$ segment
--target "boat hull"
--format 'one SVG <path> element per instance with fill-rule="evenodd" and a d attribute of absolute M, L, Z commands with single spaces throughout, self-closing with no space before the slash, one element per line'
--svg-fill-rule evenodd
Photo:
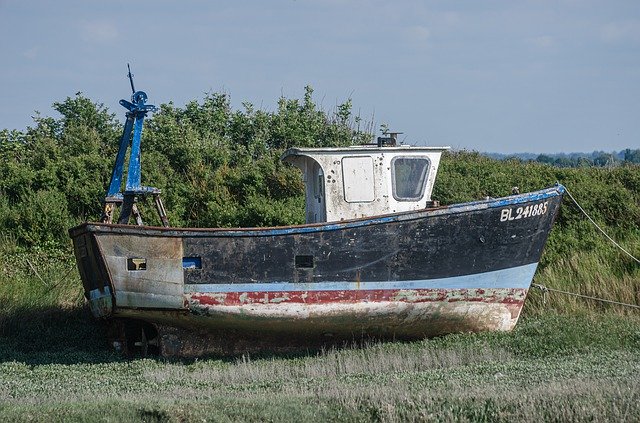
<path fill-rule="evenodd" d="M 160 327 L 172 327 L 217 337 L 235 353 L 247 349 L 247 345 L 263 345 L 257 339 L 271 339 L 278 346 L 321 343 L 323 339 L 383 338 L 414 339 L 456 332 L 496 330 L 509 331 L 515 326 L 564 192 L 562 185 L 537 192 L 419 211 L 332 223 L 273 228 L 231 229 L 183 229 L 85 223 L 70 231 L 87 298 L 96 317 L 140 319 Z M 204 352 L 203 346 L 186 348 L 171 340 L 166 349 L 182 356 Z M 230 340 L 250 338 L 254 343 Z"/>

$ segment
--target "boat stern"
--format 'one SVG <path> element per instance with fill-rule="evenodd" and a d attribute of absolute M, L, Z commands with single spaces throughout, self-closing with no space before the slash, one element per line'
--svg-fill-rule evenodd
<path fill-rule="evenodd" d="M 108 272 L 94 235 L 85 230 L 86 225 L 82 225 L 72 228 L 69 232 L 71 238 L 72 238 L 77 265 L 83 285 L 86 298 L 93 316 L 97 318 L 105 318 L 112 315 L 114 304 L 113 289 Z"/>

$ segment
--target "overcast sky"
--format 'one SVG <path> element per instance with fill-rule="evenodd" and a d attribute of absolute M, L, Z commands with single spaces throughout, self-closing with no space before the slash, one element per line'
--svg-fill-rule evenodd
<path fill-rule="evenodd" d="M 349 98 L 363 118 L 405 133 L 402 138 L 408 143 L 440 145 L 494 152 L 564 152 L 640 148 L 640 0 L 620 1 L 401 1 L 295 0 L 245 1 L 89 1 L 54 1 L 0 0 L 0 128 L 25 129 L 37 109 L 42 115 L 56 116 L 50 105 L 80 91 L 93 100 L 104 104 L 122 120 L 124 109 L 116 102 L 130 96 L 125 64 L 131 63 L 137 89 L 146 91 L 152 104 L 171 102 L 180 106 L 191 100 L 201 100 L 206 92 L 221 91 L 230 94 L 234 108 L 246 101 L 272 111 L 279 97 L 302 97 L 305 84 L 314 87 L 316 100 L 327 110 Z"/>

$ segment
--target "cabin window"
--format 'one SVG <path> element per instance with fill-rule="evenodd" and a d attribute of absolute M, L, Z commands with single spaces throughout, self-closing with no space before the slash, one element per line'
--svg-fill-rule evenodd
<path fill-rule="evenodd" d="M 355 202 L 370 202 L 375 199 L 374 186 L 374 172 L 373 159 L 367 155 L 363 157 L 344 157 L 342 161 L 344 196 L 345 201 L 350 203 Z"/>
<path fill-rule="evenodd" d="M 311 178 L 311 186 L 313 194 L 314 199 L 318 204 L 322 204 L 324 200 L 324 173 L 322 169 L 318 163 L 314 163 L 312 169 Z"/>
<path fill-rule="evenodd" d="M 392 177 L 393 195 L 396 200 L 401 201 L 417 201 L 423 198 L 428 172 L 430 165 L 430 160 L 425 157 L 397 157 L 392 160 L 391 166 L 392 168 Z"/>

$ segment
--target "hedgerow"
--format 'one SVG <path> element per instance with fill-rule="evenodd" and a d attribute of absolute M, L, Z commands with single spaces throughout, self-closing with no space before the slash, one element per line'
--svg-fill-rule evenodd
<path fill-rule="evenodd" d="M 345 146 L 371 141 L 372 133 L 360 129 L 361 119 L 353 114 L 350 99 L 329 112 L 314 103 L 311 87 L 307 87 L 302 99 L 280 98 L 276 111 L 264 111 L 244 102 L 241 110 L 234 110 L 227 94 L 213 93 L 179 108 L 172 103 L 160 105 L 158 112 L 146 120 L 142 148 L 143 185 L 160 187 L 172 226 L 206 227 L 276 226 L 304 222 L 304 188 L 299 170 L 280 162 L 279 157 L 289 147 Z M 45 245 L 68 248 L 67 228 L 86 220 L 98 220 L 101 210 L 101 201 L 108 183 L 122 128 L 120 120 L 103 105 L 79 94 L 52 105 L 59 118 L 36 116 L 34 126 L 22 131 L 0 130 L 0 227 L 2 233 L 26 248 Z M 595 167 L 561 168 L 542 163 L 491 159 L 476 152 L 459 151 L 444 154 L 433 197 L 444 204 L 508 195 L 515 185 L 523 192 L 538 189 L 559 182 L 565 185 L 599 224 L 621 241 L 640 239 L 640 166 L 630 164 L 609 168 Z M 584 251 L 608 248 L 592 226 L 569 201 L 565 201 L 543 257 L 543 264 Z M 151 205 L 142 203 L 144 223 L 159 224 Z"/>

